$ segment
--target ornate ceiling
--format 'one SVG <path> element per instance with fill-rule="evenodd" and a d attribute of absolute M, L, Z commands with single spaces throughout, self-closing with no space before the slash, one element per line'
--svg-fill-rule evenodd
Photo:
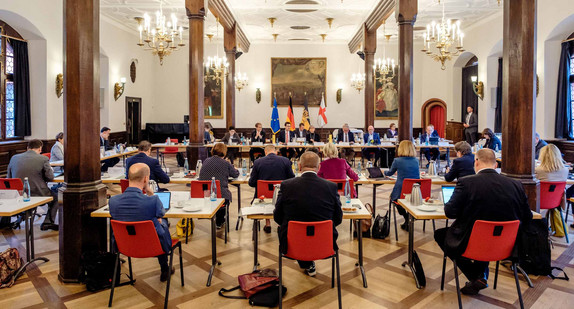
<path fill-rule="evenodd" d="M 273 34 L 278 33 L 277 42 L 296 42 L 302 40 L 316 42 L 322 42 L 321 34 L 327 34 L 324 42 L 346 43 L 351 39 L 378 1 L 373 0 L 225 0 L 251 42 L 273 42 Z M 445 13 L 447 18 L 460 19 L 464 30 L 473 24 L 503 10 L 498 5 L 497 0 L 441 0 L 439 5 L 438 0 L 418 0 L 418 14 L 415 27 L 424 27 L 433 20 L 439 21 L 442 15 L 442 4 L 445 3 Z M 105 19 L 113 21 L 127 29 L 137 32 L 137 24 L 133 17 L 143 16 L 146 11 L 150 15 L 159 9 L 159 0 L 101 0 L 101 14 Z M 175 12 L 181 23 L 187 21 L 184 6 L 185 0 L 163 0 L 164 14 L 169 15 Z M 386 34 L 393 34 L 392 40 L 396 38 L 397 28 L 393 13 L 385 24 Z M 216 33 L 216 21 L 212 14 L 207 15 L 205 33 Z M 273 28 L 267 18 L 276 18 Z M 330 29 L 326 18 L 334 18 Z M 378 32 L 378 37 L 383 37 L 382 26 Z M 222 28 L 219 26 L 219 36 L 222 37 Z M 418 36 L 422 36 L 422 31 L 418 31 Z"/>

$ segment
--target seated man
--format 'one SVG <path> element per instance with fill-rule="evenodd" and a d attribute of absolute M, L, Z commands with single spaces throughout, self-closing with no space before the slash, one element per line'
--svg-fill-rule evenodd
<path fill-rule="evenodd" d="M 538 134 L 536 131 L 535 136 L 535 158 L 537 161 L 539 157 L 540 151 L 543 147 L 547 145 L 547 142 L 540 138 L 539 132 Z"/>
<path fill-rule="evenodd" d="M 295 137 L 293 133 L 292 131 L 291 133 L 291 123 L 289 122 L 285 122 L 284 126 L 285 126 L 284 130 L 280 131 L 278 134 L 278 143 L 282 145 L 286 145 L 290 142 L 292 142 Z M 282 147 L 281 149 L 280 147 L 280 152 L 283 157 L 287 157 L 289 159 L 293 158 L 295 155 L 295 150 L 292 148 L 286 147 Z"/>
<path fill-rule="evenodd" d="M 313 144 L 316 142 L 320 142 L 320 136 L 319 134 L 315 132 L 315 127 L 311 125 L 309 128 L 308 135 L 307 133 L 306 139 L 308 144 Z"/>
<path fill-rule="evenodd" d="M 256 142 L 265 143 L 266 134 L 265 133 L 262 129 L 262 124 L 258 122 L 255 126 L 255 130 L 251 133 L 251 143 Z M 265 155 L 265 152 L 263 148 L 252 147 L 249 152 L 251 162 L 253 162 L 257 159 Z"/>
<path fill-rule="evenodd" d="M 168 226 L 167 219 L 162 219 L 165 213 L 162 203 L 149 186 L 150 169 L 145 163 L 134 163 L 129 170 L 129 187 L 122 194 L 113 196 L 109 200 L 109 206 L 110 214 L 113 220 L 129 222 L 152 220 L 160 241 L 164 254 L 157 256 L 161 269 L 160 282 L 167 281 L 168 277 L 174 272 L 174 269 L 169 270 L 168 257 L 167 253 L 171 248 L 171 238 Z M 143 191 L 147 192 L 144 195 Z"/>
<path fill-rule="evenodd" d="M 462 177 L 475 174 L 474 167 L 474 156 L 472 153 L 471 147 L 466 141 L 462 141 L 455 144 L 455 148 L 457 159 L 454 159 L 451 168 L 447 168 L 447 172 L 444 177 L 446 181 L 451 182 Z"/>
<path fill-rule="evenodd" d="M 461 256 L 465 251 L 475 220 L 498 221 L 507 221 L 520 220 L 522 225 L 529 224 L 532 216 L 523 186 L 519 181 L 511 179 L 497 173 L 495 169 L 497 165 L 495 154 L 491 149 L 482 149 L 477 152 L 474 167 L 477 174 L 460 178 L 457 182 L 453 195 L 444 207 L 446 217 L 456 219 L 450 227 L 436 230 L 434 238 L 447 256 L 457 261 L 457 265 L 469 281 L 460 291 L 466 295 L 476 295 L 481 290 L 487 287 L 488 271 L 488 262 L 472 261 Z"/>
<path fill-rule="evenodd" d="M 100 147 L 104 147 L 105 152 L 106 151 L 114 149 L 109 143 L 109 136 L 112 130 L 108 127 L 104 127 L 101 129 L 100 140 Z M 121 160 L 117 157 L 108 159 L 102 161 L 101 171 L 103 172 L 107 172 L 109 167 L 113 167 Z"/>
<path fill-rule="evenodd" d="M 152 144 L 146 140 L 142 140 L 138 145 L 138 154 L 131 157 L 127 158 L 126 163 L 126 174 L 129 170 L 132 165 L 138 163 L 143 163 L 147 165 L 150 169 L 150 179 L 155 181 L 157 184 L 162 183 L 166 184 L 170 182 L 170 177 L 163 171 L 159 162 L 157 159 L 151 157 L 151 150 Z M 128 177 L 129 175 L 125 175 Z"/>
<path fill-rule="evenodd" d="M 54 176 L 53 171 L 49 163 L 49 159 L 45 156 L 41 155 L 43 144 L 39 139 L 29 140 L 26 152 L 12 156 L 7 169 L 7 178 L 20 178 L 24 184 L 25 177 L 28 178 L 31 196 L 53 196 L 53 201 L 48 203 L 48 210 L 45 218 L 41 226 L 42 231 L 49 229 L 57 231 L 60 227 L 54 223 L 58 210 L 58 187 L 54 185 L 54 190 L 48 189 L 47 182 L 54 181 Z"/>
<path fill-rule="evenodd" d="M 364 134 L 363 138 L 365 145 L 369 144 L 374 145 L 380 145 L 381 143 L 379 134 L 374 131 L 374 128 L 371 124 L 368 128 L 368 133 Z M 381 149 L 377 148 L 363 148 L 362 152 L 363 156 L 366 160 L 366 161 L 370 161 L 374 156 L 375 161 L 374 166 L 377 166 L 377 160 L 380 164 Z"/>
<path fill-rule="evenodd" d="M 250 176 L 248 183 L 250 187 L 255 187 L 255 198 L 258 198 L 257 187 L 257 180 L 283 180 L 295 177 L 293 170 L 291 166 L 291 161 L 287 158 L 276 155 L 276 149 L 274 145 L 267 145 L 265 148 L 265 156 L 255 161 Z M 270 220 L 267 219 L 264 229 L 265 233 L 270 233 L 271 231 Z"/>
<path fill-rule="evenodd" d="M 346 122 L 342 127 L 342 131 L 339 131 L 337 139 L 338 144 L 339 143 L 347 143 L 351 145 L 355 143 L 354 134 L 350 131 L 349 126 Z M 349 165 L 353 166 L 352 163 L 354 159 L 355 153 L 353 149 L 354 148 L 341 148 L 340 152 L 340 156 L 345 158 L 347 161 Z"/>
<path fill-rule="evenodd" d="M 434 125 L 430 124 L 426 127 L 426 132 L 421 136 L 420 141 L 421 145 L 424 145 L 428 143 L 430 144 L 430 138 L 434 137 L 438 138 L 439 136 L 438 132 L 434 129 Z M 427 160 L 427 165 L 426 165 L 428 168 L 430 160 L 434 160 L 436 161 L 439 157 L 439 153 L 440 155 L 438 148 L 421 148 L 421 152 L 423 152 Z"/>
<path fill-rule="evenodd" d="M 238 144 L 241 142 L 239 135 L 236 132 L 235 127 L 231 126 L 229 128 L 229 132 L 227 132 L 220 142 L 222 142 L 227 145 Z M 232 165 L 234 164 L 234 160 L 239 152 L 239 148 L 234 148 L 228 147 L 227 149 L 227 153 L 226 158 L 230 159 L 229 160 Z"/>
<path fill-rule="evenodd" d="M 299 128 L 294 131 L 295 139 L 298 139 L 303 138 L 306 142 L 307 133 L 308 135 L 308 130 L 305 129 L 305 125 L 304 123 L 300 123 L 299 126 Z M 305 148 L 297 148 L 296 150 L 297 154 L 297 158 L 299 158 L 304 151 L 305 153 Z"/>
<path fill-rule="evenodd" d="M 286 180 L 282 182 L 278 196 L 274 212 L 274 221 L 280 225 L 279 231 L 280 251 L 286 254 L 288 221 L 298 221 L 309 222 L 329 220 L 333 220 L 333 245 L 336 250 L 337 247 L 336 242 L 338 234 L 336 228 L 342 221 L 342 211 L 340 197 L 337 191 L 337 184 L 323 179 L 317 176 L 320 160 L 317 154 L 310 152 L 306 152 L 301 156 L 299 168 L 301 172 L 301 176 Z M 300 267 L 304 269 L 307 275 L 312 276 L 316 275 L 316 270 L 314 261 L 298 261 Z"/>

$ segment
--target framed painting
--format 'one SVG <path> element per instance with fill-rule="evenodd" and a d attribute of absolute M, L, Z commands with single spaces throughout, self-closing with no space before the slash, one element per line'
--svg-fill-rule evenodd
<path fill-rule="evenodd" d="M 204 119 L 222 119 L 223 117 L 224 96 L 223 95 L 224 79 L 217 83 L 217 81 L 211 78 L 206 78 L 204 82 Z M 204 66 L 204 76 L 207 76 L 207 71 Z M 213 70 L 210 69 L 210 73 L 214 75 Z"/>
<path fill-rule="evenodd" d="M 307 97 L 309 107 L 316 106 L 320 106 L 321 98 L 326 92 L 327 58 L 271 58 L 271 107 L 273 104 L 273 94 L 276 95 L 278 106 L 289 106 L 289 94 L 291 93 L 293 106 L 304 106 L 305 94 Z M 327 101 L 325 95 L 325 105 Z"/>
<path fill-rule="evenodd" d="M 393 120 L 398 119 L 398 75 L 396 74 L 392 79 L 387 81 L 384 85 L 379 73 L 375 73 L 374 77 L 375 79 L 375 105 L 375 119 L 380 120 Z"/>

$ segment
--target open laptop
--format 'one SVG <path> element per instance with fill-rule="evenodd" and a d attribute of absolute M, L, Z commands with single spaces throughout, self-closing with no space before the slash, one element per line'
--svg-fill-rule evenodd
<path fill-rule="evenodd" d="M 450 199 L 454 192 L 455 188 L 454 186 L 442 186 L 441 189 L 442 193 L 443 203 L 446 204 Z"/>
<path fill-rule="evenodd" d="M 371 167 L 373 168 L 367 168 L 368 174 L 369 172 L 369 177 L 367 178 L 373 179 L 373 178 L 377 179 L 384 178 L 384 174 L 382 172 L 380 168 L 376 167 Z"/>
<path fill-rule="evenodd" d="M 167 211 L 170 209 L 171 193 L 172 192 L 166 191 L 164 192 L 156 192 L 155 195 L 157 195 L 162 203 L 165 210 Z"/>
<path fill-rule="evenodd" d="M 429 144 L 432 145 L 438 145 L 439 141 L 439 138 L 437 137 L 430 137 L 429 140 Z"/>

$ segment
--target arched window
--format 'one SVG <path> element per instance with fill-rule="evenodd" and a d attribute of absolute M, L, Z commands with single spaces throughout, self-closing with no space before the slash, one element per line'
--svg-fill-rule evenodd
<path fill-rule="evenodd" d="M 0 20 L 0 140 L 6 140 L 18 138 L 15 134 L 14 130 L 15 126 L 15 118 L 14 107 L 15 101 L 14 78 L 14 74 L 15 66 L 13 49 L 11 44 L 11 40 L 18 39 L 22 39 L 19 33 L 7 24 Z"/>

